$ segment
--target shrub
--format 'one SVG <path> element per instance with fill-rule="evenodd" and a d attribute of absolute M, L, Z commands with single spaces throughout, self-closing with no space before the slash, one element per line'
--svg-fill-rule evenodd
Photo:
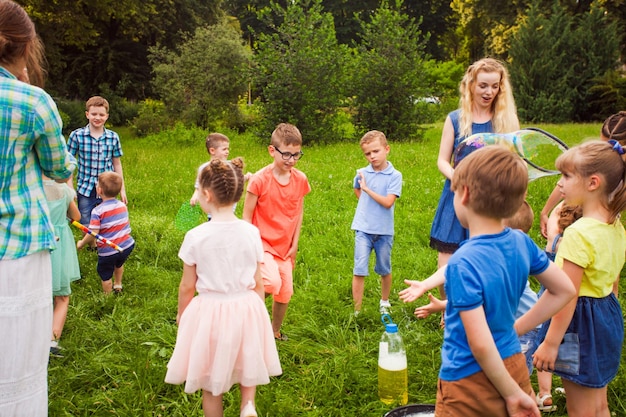
<path fill-rule="evenodd" d="M 167 128 L 172 124 L 168 117 L 164 103 L 160 101 L 151 99 L 147 99 L 138 104 L 138 114 L 133 120 L 131 126 L 137 136 L 145 136 L 149 134 L 157 133 Z"/>

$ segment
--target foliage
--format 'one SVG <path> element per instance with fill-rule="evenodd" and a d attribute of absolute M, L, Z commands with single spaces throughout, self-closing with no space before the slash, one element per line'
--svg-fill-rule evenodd
<path fill-rule="evenodd" d="M 618 45 L 614 23 L 610 23 L 600 8 L 592 8 L 590 12 L 578 17 L 571 16 L 558 6 L 554 6 L 550 15 L 544 15 L 535 4 L 521 25 L 511 44 L 510 55 L 512 64 L 510 68 L 520 119 L 530 121 L 544 121 L 561 122 L 569 120 L 581 121 L 590 120 L 592 116 L 589 91 L 594 79 L 615 68 L 617 61 Z M 573 49 L 580 52 L 572 55 Z"/>
<path fill-rule="evenodd" d="M 88 122 L 85 113 L 85 102 L 78 100 L 55 99 L 55 101 L 60 111 L 67 116 L 67 120 L 63 119 L 63 132 L 67 134 L 76 129 L 85 126 Z"/>
<path fill-rule="evenodd" d="M 238 111 L 236 104 L 238 99 L 247 89 L 246 80 L 243 75 L 249 63 L 250 52 L 243 43 L 239 31 L 225 20 L 217 24 L 197 29 L 194 36 L 186 39 L 175 52 L 161 48 L 152 48 L 151 60 L 155 76 L 154 81 L 154 89 L 158 92 L 164 103 L 171 118 L 179 119 L 185 123 L 211 128 L 226 114 Z"/>
<path fill-rule="evenodd" d="M 332 15 L 322 12 L 321 0 L 304 0 L 291 3 L 286 9 L 273 2 L 271 13 L 266 18 L 273 32 L 258 34 L 258 43 L 254 57 L 253 79 L 256 89 L 260 90 L 260 99 L 263 122 L 260 135 L 267 138 L 278 122 L 288 122 L 296 125 L 302 133 L 305 143 L 326 142 L 341 139 L 335 122 L 338 107 L 345 96 L 345 89 L 348 74 L 346 70 L 349 54 L 346 46 L 337 44 Z M 280 20 L 280 25 L 273 25 L 271 18 Z"/>
<path fill-rule="evenodd" d="M 139 104 L 139 108 L 137 116 L 133 120 L 131 125 L 136 136 L 142 137 L 151 134 L 157 133 L 171 126 L 172 123 L 168 117 L 164 103 L 158 100 L 146 99 Z"/>
<path fill-rule="evenodd" d="M 152 416 L 182 417 L 201 416 L 201 393 L 185 394 L 182 387 L 163 383 L 176 338 L 175 316 L 182 264 L 177 254 L 184 235 L 174 228 L 174 218 L 180 205 L 191 197 L 197 167 L 207 160 L 203 129 L 188 130 L 179 124 L 173 129 L 139 139 L 125 140 L 123 161 L 132 233 L 138 244 L 125 266 L 123 295 L 105 297 L 96 272 L 97 256 L 92 252 L 79 251 L 82 280 L 73 283 L 67 322 L 60 342 L 66 357 L 49 359 L 49 416 Z M 356 169 L 367 164 L 357 143 L 338 143 L 329 145 L 307 147 L 297 166 L 307 174 L 313 191 L 306 197 L 303 226 L 294 278 L 295 291 L 284 322 L 284 330 L 291 338 L 277 345 L 284 374 L 257 388 L 256 404 L 260 416 L 355 417 L 382 416 L 391 409 L 377 399 L 377 359 L 379 338 L 384 329 L 377 310 L 381 283 L 372 269 L 365 283 L 364 307 L 357 320 L 352 313 L 351 286 L 354 238 L 349 226 L 357 204 L 350 185 Z M 444 180 L 436 166 L 442 124 L 438 123 L 425 131 L 424 140 L 414 143 L 392 143 L 389 158 L 404 175 L 403 197 L 396 202 L 393 258 L 392 315 L 408 348 L 409 403 L 434 403 L 442 337 L 438 315 L 419 321 L 413 315 L 414 308 L 427 302 L 426 296 L 411 304 L 401 304 L 396 293 L 405 287 L 402 279 L 423 279 L 436 270 L 436 253 L 428 247 L 428 233 Z M 254 172 L 270 162 L 266 144 L 260 145 L 253 136 L 224 130 L 231 140 L 231 156 L 243 156 L 249 171 Z M 555 177 L 537 180 L 529 185 L 528 199 L 537 217 L 531 235 L 539 245 L 546 245 L 539 232 L 538 215 L 555 182 Z M 622 350 L 622 363 L 617 378 L 608 385 L 608 402 L 616 417 L 626 417 L 626 349 Z M 600 123 L 539 126 L 572 144 L 599 135 Z M 239 390 L 235 387 L 224 396 L 225 416 L 239 416 Z M 558 409 L 552 417 L 566 416 L 564 396 L 554 396 Z M 622 272 L 620 302 L 624 309 L 624 276 Z M 240 216 L 243 207 L 240 201 L 235 212 Z"/>
<path fill-rule="evenodd" d="M 360 134 L 371 129 L 381 130 L 389 137 L 395 139 L 409 139 L 419 137 L 419 123 L 425 120 L 424 109 L 415 105 L 417 98 L 432 95 L 433 91 L 427 87 L 424 66 L 425 55 L 424 51 L 425 39 L 421 37 L 418 24 L 397 10 L 403 3 L 399 0 L 393 6 L 384 0 L 371 18 L 371 22 L 362 22 L 362 39 L 353 76 L 354 90 L 354 106 L 356 111 L 354 122 Z"/>
<path fill-rule="evenodd" d="M 593 79 L 593 85 L 589 90 L 589 111 L 595 119 L 601 120 L 609 115 L 614 114 L 626 108 L 626 73 L 622 70 L 616 71 L 609 71 L 602 76 Z"/>
<path fill-rule="evenodd" d="M 142 98 L 150 94 L 150 67 L 148 63 L 148 48 L 157 43 L 171 48 L 178 44 L 183 36 L 194 31 L 196 27 L 217 22 L 221 16 L 220 0 L 201 1 L 197 0 L 103 0 L 86 4 L 73 0 L 20 0 L 36 24 L 38 32 L 45 44 L 47 57 L 50 64 L 50 79 L 49 88 L 58 95 L 65 97 L 85 99 L 93 94 L 101 84 L 107 84 L 112 91 L 121 96 L 132 99 Z"/>

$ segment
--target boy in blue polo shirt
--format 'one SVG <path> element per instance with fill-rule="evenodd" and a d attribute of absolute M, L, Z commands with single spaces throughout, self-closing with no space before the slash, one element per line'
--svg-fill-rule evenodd
<path fill-rule="evenodd" d="M 381 297 L 379 308 L 381 314 L 388 313 L 390 306 L 389 297 L 392 283 L 391 266 L 391 250 L 393 245 L 394 227 L 394 212 L 395 200 L 400 197 L 402 186 L 402 175 L 387 159 L 390 149 L 385 134 L 379 131 L 373 130 L 366 133 L 360 140 L 360 146 L 370 165 L 358 170 L 354 182 L 354 190 L 358 200 L 358 204 L 351 228 L 355 233 L 354 265 L 352 287 L 355 315 L 360 313 L 364 291 L 365 277 L 368 276 L 369 258 L 373 249 L 376 256 L 375 272 L 381 276 Z"/>
<path fill-rule="evenodd" d="M 75 130 L 70 134 L 68 142 L 68 151 L 75 156 L 78 162 L 77 197 L 78 208 L 81 214 L 80 224 L 89 225 L 92 209 L 103 200 L 96 194 L 96 186 L 99 174 L 108 171 L 113 171 L 122 176 L 122 187 L 120 193 L 120 200 L 127 205 L 127 201 L 121 161 L 122 151 L 119 137 L 117 133 L 104 127 L 109 115 L 109 102 L 101 96 L 93 96 L 86 103 L 86 117 L 89 122 L 87 126 Z"/>

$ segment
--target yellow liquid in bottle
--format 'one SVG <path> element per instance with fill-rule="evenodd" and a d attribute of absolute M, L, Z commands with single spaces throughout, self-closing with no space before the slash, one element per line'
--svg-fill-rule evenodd
<path fill-rule="evenodd" d="M 396 360 L 391 363 L 387 361 L 383 364 L 378 366 L 378 392 L 380 400 L 387 405 L 395 404 L 404 405 L 408 403 L 408 375 L 406 363 L 406 359 L 402 360 Z"/>

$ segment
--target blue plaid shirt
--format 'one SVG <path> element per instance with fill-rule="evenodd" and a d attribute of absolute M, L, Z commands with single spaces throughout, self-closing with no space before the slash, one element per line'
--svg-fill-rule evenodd
<path fill-rule="evenodd" d="M 55 237 L 42 184 L 42 172 L 49 177 L 55 179 L 69 178 L 75 168 L 75 159 L 67 152 L 66 143 L 62 135 L 62 123 L 56 105 L 48 94 L 40 88 L 19 81 L 5 69 L 0 66 L 0 260 L 17 259 L 43 250 L 55 248 Z"/>
<path fill-rule="evenodd" d="M 98 138 L 94 138 L 91 134 L 89 129 L 89 125 L 75 130 L 69 135 L 68 148 L 71 154 L 75 156 L 78 162 L 77 192 L 82 195 L 89 196 L 97 182 L 98 175 L 103 172 L 110 171 L 114 171 L 113 164 L 113 158 L 122 157 L 122 151 L 119 137 L 117 133 L 111 130 L 105 128 L 103 135 Z"/>

